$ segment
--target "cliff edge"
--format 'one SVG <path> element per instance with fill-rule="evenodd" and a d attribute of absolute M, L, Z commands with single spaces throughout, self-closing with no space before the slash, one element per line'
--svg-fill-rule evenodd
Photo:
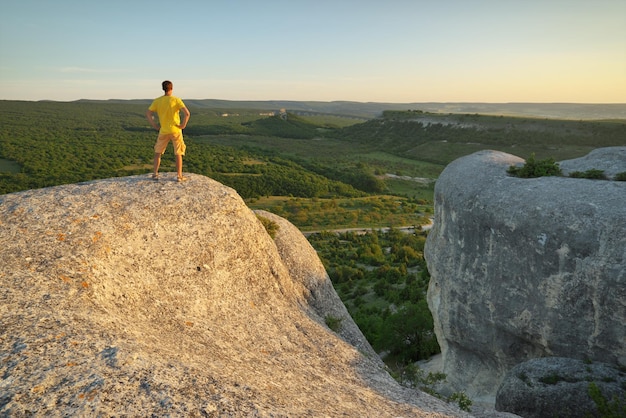
<path fill-rule="evenodd" d="M 159 183 L 142 176 L 109 179 L 4 195 L 0 197 L 0 415 L 13 416 L 310 416 L 467 416 L 461 411 L 426 394 L 399 386 L 387 372 L 340 302 L 314 250 L 296 228 L 283 219 L 267 213 L 259 213 L 280 225 L 275 241 L 235 191 L 203 176 L 189 175 L 190 181 L 177 185 L 174 175 L 165 174 Z M 323 324 L 326 314 L 342 319 L 337 334 Z"/>

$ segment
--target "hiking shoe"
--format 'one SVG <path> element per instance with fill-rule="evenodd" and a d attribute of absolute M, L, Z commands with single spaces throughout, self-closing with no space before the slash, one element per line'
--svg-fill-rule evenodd
<path fill-rule="evenodd" d="M 178 176 L 177 181 L 180 183 L 188 180 L 188 178 L 184 176 Z"/>
<path fill-rule="evenodd" d="M 158 181 L 159 179 L 159 174 L 152 174 L 151 179 L 152 177 L 152 180 Z"/>

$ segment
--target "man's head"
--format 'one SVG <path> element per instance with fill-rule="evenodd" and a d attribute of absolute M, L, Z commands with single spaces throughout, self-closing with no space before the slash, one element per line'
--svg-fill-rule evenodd
<path fill-rule="evenodd" d="M 162 82 L 162 87 L 163 91 L 167 93 L 167 92 L 172 90 L 173 89 L 173 85 L 171 81 L 170 81 L 167 80 Z"/>

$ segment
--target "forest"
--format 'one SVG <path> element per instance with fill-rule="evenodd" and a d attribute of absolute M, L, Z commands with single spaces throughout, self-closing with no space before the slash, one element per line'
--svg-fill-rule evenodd
<path fill-rule="evenodd" d="M 417 360 L 427 358 L 439 351 L 425 297 L 430 275 L 422 255 L 427 232 L 420 227 L 431 222 L 434 181 L 450 161 L 481 149 L 495 149 L 523 157 L 552 158 L 557 161 L 583 156 L 594 148 L 626 145 L 626 120 L 562 120 L 490 115 L 429 113 L 421 110 L 387 110 L 376 117 L 360 118 L 306 111 L 269 115 L 279 109 L 207 107 L 190 105 L 191 119 L 184 134 L 187 147 L 183 170 L 210 177 L 236 190 L 252 209 L 265 209 L 287 219 L 303 231 L 318 252 L 341 299 L 374 348 L 382 354 L 392 369 L 398 371 Z M 149 102 L 102 101 L 50 102 L 0 101 L 0 194 L 104 178 L 150 174 L 156 132 L 149 127 L 144 115 Z M 162 158 L 162 171 L 174 171 L 171 147 Z M 331 231 L 348 228 L 364 228 L 365 233 Z M 402 232 L 399 227 L 416 226 L 414 232 Z"/>
<path fill-rule="evenodd" d="M 376 350 L 385 354 L 385 359 L 393 369 L 400 369 L 405 365 L 432 356 L 440 351 L 433 330 L 433 320 L 426 301 L 426 291 L 430 280 L 423 256 L 423 249 L 427 233 L 419 232 L 408 234 L 393 228 L 387 232 L 375 231 L 365 234 L 346 232 L 337 234 L 329 232 L 311 235 L 309 240 L 319 253 L 338 293 L 354 320 Z"/>

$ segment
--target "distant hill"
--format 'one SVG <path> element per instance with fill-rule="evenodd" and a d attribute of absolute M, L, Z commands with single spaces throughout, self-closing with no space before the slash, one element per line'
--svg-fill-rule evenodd
<path fill-rule="evenodd" d="M 283 108 L 292 113 L 306 112 L 320 114 L 329 114 L 365 118 L 373 118 L 381 116 L 382 112 L 386 110 L 421 110 L 427 112 L 442 113 L 480 114 L 533 117 L 555 119 L 592 120 L 615 119 L 626 119 L 626 103 L 614 104 L 556 103 L 440 103 L 437 102 L 391 103 L 340 101 L 325 102 L 319 101 L 288 101 L 284 100 L 262 101 L 236 101 L 213 99 L 184 99 L 188 107 L 195 107 L 229 109 L 241 108 L 250 109 L 275 110 Z M 149 99 L 141 100 L 110 100 L 110 102 L 123 102 L 150 103 Z"/>

